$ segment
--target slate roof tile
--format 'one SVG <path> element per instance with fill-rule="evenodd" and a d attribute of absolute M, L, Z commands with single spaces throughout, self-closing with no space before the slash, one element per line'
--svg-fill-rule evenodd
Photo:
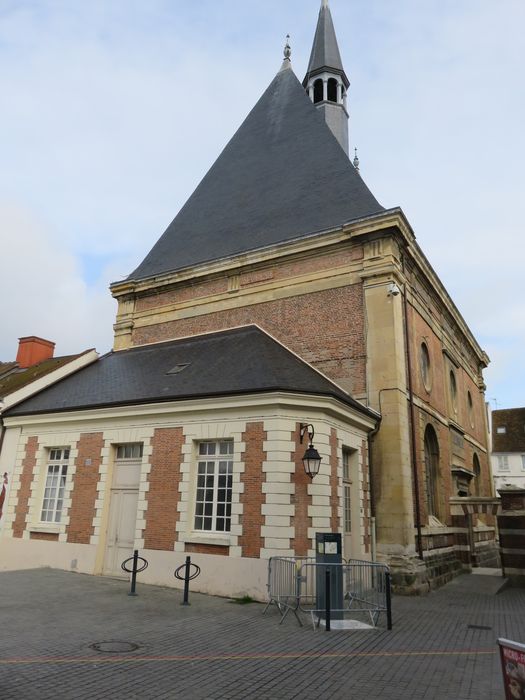
<path fill-rule="evenodd" d="M 346 222 L 384 211 L 361 178 L 291 69 L 285 69 L 278 73 L 254 108 L 189 199 L 147 256 L 128 279 L 139 280 L 214 260 L 288 241 L 338 227 Z"/>
<path fill-rule="evenodd" d="M 6 415 L 10 416 L 150 403 L 281 390 L 334 397 L 368 415 L 376 415 L 273 339 L 256 326 L 246 327 L 109 353 L 88 366 L 7 411 Z"/>

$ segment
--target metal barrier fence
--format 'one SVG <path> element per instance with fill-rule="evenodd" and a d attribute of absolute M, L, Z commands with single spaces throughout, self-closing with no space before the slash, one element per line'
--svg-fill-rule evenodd
<path fill-rule="evenodd" d="M 303 625 L 297 613 L 300 601 L 300 569 L 303 564 L 314 563 L 315 559 L 311 557 L 273 557 L 269 558 L 267 590 L 268 588 L 268 602 L 263 612 L 263 615 L 271 605 L 275 605 L 281 615 L 280 625 L 282 623 L 289 612 L 292 611 L 301 625 Z"/>
<path fill-rule="evenodd" d="M 381 613 L 386 613 L 387 629 L 392 629 L 390 572 L 387 565 L 354 559 L 342 564 L 317 564 L 314 558 L 300 558 L 272 557 L 269 562 L 268 577 L 268 603 L 265 608 L 265 613 L 272 604 L 277 607 L 281 615 L 280 624 L 291 610 L 298 621 L 302 625 L 298 612 L 300 611 L 311 614 L 313 625 L 316 617 L 318 626 L 326 610 L 317 608 L 318 594 L 317 587 L 318 581 L 324 581 L 323 576 L 317 575 L 329 568 L 333 576 L 342 578 L 343 590 L 343 607 L 330 608 L 339 617 L 353 619 L 360 616 L 368 619 L 373 626 L 377 626 Z"/>

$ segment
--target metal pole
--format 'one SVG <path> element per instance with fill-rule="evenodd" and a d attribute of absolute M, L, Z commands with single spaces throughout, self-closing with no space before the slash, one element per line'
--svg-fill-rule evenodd
<path fill-rule="evenodd" d="M 137 595 L 135 591 L 136 587 L 136 580 L 138 564 L 138 550 L 134 550 L 133 561 L 133 565 L 131 581 L 131 589 L 128 595 L 133 596 Z"/>
<path fill-rule="evenodd" d="M 330 569 L 328 568 L 326 569 L 325 584 L 325 601 L 326 605 L 325 618 L 325 627 L 327 632 L 331 631 L 331 592 Z"/>
<path fill-rule="evenodd" d="M 185 573 L 184 586 L 184 592 L 182 605 L 186 606 L 190 605 L 188 601 L 189 595 L 189 582 L 190 570 L 191 560 L 190 556 L 187 556 L 186 559 Z"/>
<path fill-rule="evenodd" d="M 386 596 L 387 618 L 387 628 L 389 631 L 392 630 L 392 621 L 391 598 L 391 575 L 389 571 L 385 571 Z"/>

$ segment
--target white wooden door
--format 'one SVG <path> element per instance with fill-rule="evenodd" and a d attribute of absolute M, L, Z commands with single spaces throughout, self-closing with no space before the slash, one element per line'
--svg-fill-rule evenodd
<path fill-rule="evenodd" d="M 117 460 L 115 463 L 111 495 L 103 574 L 108 576 L 129 577 L 121 568 L 122 562 L 133 555 L 136 525 L 139 481 L 141 464 L 136 460 Z"/>
<path fill-rule="evenodd" d="M 112 490 L 111 495 L 110 511 L 104 570 L 105 575 L 128 577 L 121 567 L 123 561 L 133 555 L 137 509 L 138 490 Z"/>

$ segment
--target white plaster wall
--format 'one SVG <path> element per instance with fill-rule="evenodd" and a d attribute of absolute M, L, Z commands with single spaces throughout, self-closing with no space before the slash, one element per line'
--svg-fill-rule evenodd
<path fill-rule="evenodd" d="M 497 496 L 497 489 L 506 484 L 509 484 L 521 487 L 525 487 L 525 475 L 524 460 L 525 454 L 517 453 L 497 453 L 491 455 L 492 472 Z M 508 460 L 509 470 L 500 469 L 499 464 L 498 456 L 506 456 Z"/>
<path fill-rule="evenodd" d="M 96 554 L 96 548 L 91 545 L 85 545 L 62 542 L 53 542 L 16 538 L 4 538 L 1 542 L 0 571 L 33 569 L 47 567 L 89 574 L 93 574 Z"/>
<path fill-rule="evenodd" d="M 44 566 L 100 574 L 103 569 L 112 478 L 113 444 L 140 442 L 144 444 L 134 547 L 143 551 L 152 437 L 156 428 L 182 427 L 185 438 L 182 457 L 177 541 L 174 552 L 148 551 L 145 555 L 151 562 L 140 581 L 170 586 L 177 585 L 173 576 L 174 567 L 185 561 L 184 542 L 230 546 L 230 557 L 192 553 L 192 560 L 202 566 L 202 574 L 192 585 L 192 590 L 232 597 L 248 595 L 263 601 L 266 593 L 267 560 L 271 556 L 291 556 L 290 541 L 295 534 L 293 525 L 294 465 L 292 457 L 295 448 L 294 433 L 298 422 L 313 422 L 316 429 L 314 443 L 323 458 L 320 475 L 307 488 L 313 500 L 308 512 L 313 521 L 309 534 L 313 539 L 316 531 L 329 531 L 331 514 L 329 476 L 331 428 L 335 428 L 339 436 L 338 453 L 342 444 L 359 449 L 366 433 L 354 416 L 347 421 L 337 417 L 332 405 L 331 413 L 303 405 L 283 407 L 258 396 L 252 405 L 243 405 L 233 398 L 230 405 L 196 402 L 194 408 L 180 405 L 151 406 L 48 416 L 28 417 L 22 427 L 10 426 L 1 459 L 14 458 L 16 466 L 0 548 L 2 568 L 29 568 Z M 70 445 L 71 451 L 68 489 L 71 487 L 77 443 L 81 433 L 102 432 L 104 442 L 90 546 L 66 543 L 67 514 L 59 525 L 39 523 L 48 448 Z M 193 531 L 193 505 L 195 489 L 195 445 L 201 440 L 223 438 L 234 439 L 234 470 L 232 508 L 232 528 L 230 533 L 197 533 Z M 267 437 L 262 447 L 267 456 L 262 468 L 265 474 L 262 535 L 264 543 L 259 559 L 243 558 L 239 540 L 242 530 L 241 476 L 244 469 L 242 455 L 246 447 L 242 439 L 247 422 L 263 422 Z M 29 505 L 28 526 L 36 532 L 58 532 L 60 542 L 32 541 L 27 531 L 23 540 L 12 538 L 11 524 L 15 511 L 15 501 L 27 440 L 32 435 L 38 436 L 39 445 Z M 340 495 L 341 467 L 339 454 L 338 461 L 339 491 Z M 71 493 L 67 492 L 65 507 L 71 506 Z M 343 513 L 339 507 L 339 522 Z"/>
<path fill-rule="evenodd" d="M 9 499 L 15 474 L 15 470 L 19 440 L 20 442 L 21 429 L 17 427 L 6 431 L 4 436 L 4 440 L 0 454 L 0 490 L 2 487 L 4 473 L 7 473 L 8 483 L 6 487 L 6 492 L 3 509 L 3 514 L 0 520 L 0 537 L 5 522 L 11 523 L 14 511 L 9 509 Z"/>
<path fill-rule="evenodd" d="M 200 575 L 190 583 L 190 603 L 191 601 L 191 591 L 233 598 L 238 598 L 248 595 L 256 600 L 263 601 L 267 600 L 267 582 L 268 560 L 258 559 L 220 556 L 194 553 L 187 555 L 183 553 L 152 550 L 146 550 L 141 553 L 149 562 L 148 568 L 138 576 L 137 582 L 160 585 L 182 589 L 184 583 L 174 578 L 174 572 L 177 567 L 185 563 L 186 556 L 191 556 L 191 562 L 197 564 L 201 569 Z"/>

